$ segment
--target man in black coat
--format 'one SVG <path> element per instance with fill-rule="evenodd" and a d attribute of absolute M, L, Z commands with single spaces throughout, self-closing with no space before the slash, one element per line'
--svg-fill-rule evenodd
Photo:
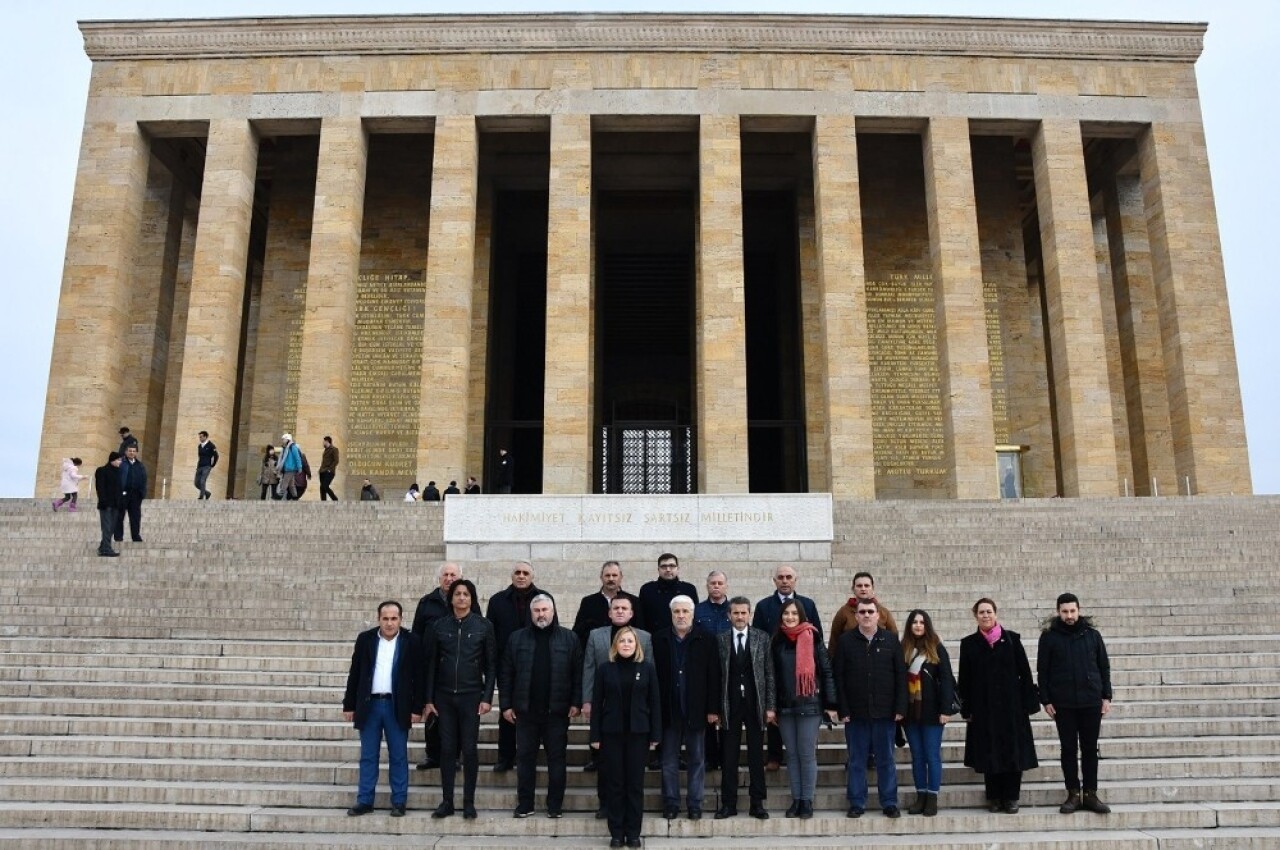
<path fill-rule="evenodd" d="M 690 820 L 701 819 L 705 779 L 705 725 L 719 721 L 720 671 L 718 650 L 715 637 L 694 626 L 694 601 L 683 594 L 674 598 L 670 604 L 672 625 L 670 629 L 653 636 L 654 655 L 662 697 L 662 788 L 664 817 L 669 820 L 678 817 L 680 805 L 679 782 L 681 745 L 685 747 L 687 770 L 687 809 Z"/>
<path fill-rule="evenodd" d="M 1037 668 L 1040 701 L 1049 717 L 1055 721 L 1061 746 L 1061 762 L 1067 794 L 1059 812 L 1070 814 L 1081 808 L 1105 815 L 1111 810 L 1098 796 L 1098 741 L 1103 717 L 1109 713 L 1113 696 L 1109 660 L 1104 641 L 1089 619 L 1080 614 L 1078 597 L 1065 592 L 1057 598 L 1057 615 L 1041 634 L 1038 647 Z M 1078 747 L 1083 775 L 1083 796 L 1077 765 Z"/>
<path fill-rule="evenodd" d="M 451 608 L 447 595 L 452 584 L 463 576 L 457 564 L 445 562 L 438 567 L 436 573 L 437 587 L 421 597 L 417 605 L 412 624 L 412 631 L 423 643 L 423 651 L 430 658 L 435 648 L 431 642 L 435 637 L 431 627 L 437 620 L 450 614 Z M 424 724 L 425 752 L 423 760 L 416 765 L 416 770 L 429 770 L 439 766 L 440 752 L 439 724 L 433 723 Z"/>
<path fill-rule="evenodd" d="M 696 606 L 699 594 L 693 584 L 679 580 L 679 560 L 674 554 L 664 553 L 658 557 L 658 577 L 642 586 L 639 592 L 640 607 L 636 614 L 643 618 L 644 628 L 653 633 L 670 628 L 671 622 L 670 602 L 677 596 L 683 595 L 691 598 Z"/>
<path fill-rule="evenodd" d="M 351 817 L 372 812 L 381 743 L 385 735 L 388 754 L 392 817 L 405 815 L 408 787 L 408 731 L 421 718 L 425 701 L 424 679 L 425 661 L 419 640 L 409 631 L 401 627 L 402 609 L 399 602 L 387 601 L 378 606 L 379 627 L 361 633 L 356 639 L 343 699 L 343 717 L 360 731 L 361 749 L 358 792 L 355 805 L 347 811 Z"/>
<path fill-rule="evenodd" d="M 97 494 L 97 506 L 100 518 L 101 537 L 98 549 L 98 556 L 115 557 L 120 554 L 112 547 L 112 537 L 120 509 L 121 499 L 121 492 L 119 484 L 119 468 L 123 462 L 121 452 L 111 451 L 107 463 L 95 470 L 94 481 L 94 488 Z"/>
<path fill-rule="evenodd" d="M 879 800 L 885 815 L 891 818 L 899 817 L 896 767 L 893 748 L 896 723 L 906 715 L 908 701 L 905 660 L 899 640 L 895 634 L 878 626 L 879 609 L 875 601 L 859 599 L 855 611 L 859 627 L 841 635 L 833 665 L 837 688 L 840 720 L 844 723 L 848 751 L 847 776 L 848 818 L 860 817 L 865 809 L 867 794 L 867 776 L 865 768 L 869 752 L 874 752 Z"/>
<path fill-rule="evenodd" d="M 581 599 L 572 629 L 585 649 L 590 633 L 596 629 L 610 624 L 610 607 L 613 599 L 619 595 L 632 601 L 633 615 L 630 624 L 639 629 L 646 629 L 638 598 L 622 589 L 623 573 L 619 563 L 613 559 L 603 563 L 600 573 L 601 586 L 599 591 L 588 594 Z"/>
<path fill-rule="evenodd" d="M 497 648 L 498 658 L 503 656 L 508 638 L 517 630 L 528 627 L 531 621 L 529 608 L 532 598 L 544 592 L 533 584 L 533 568 L 529 563 L 521 561 L 513 565 L 511 585 L 490 597 L 485 617 L 493 624 Z M 515 725 L 500 717 L 499 726 L 498 755 L 492 770 L 499 773 L 511 770 L 514 765 L 516 753 Z"/>
<path fill-rule="evenodd" d="M 561 818 L 566 783 L 567 737 L 569 721 L 580 713 L 582 680 L 582 649 L 573 631 L 557 625 L 554 601 L 547 594 L 538 594 L 529 603 L 531 626 L 515 631 L 509 638 L 499 666 L 499 693 L 503 708 L 502 717 L 516 729 L 517 802 L 514 817 L 523 818 L 533 814 L 538 746 L 545 747 L 548 772 L 547 812 L 550 818 Z"/>
<path fill-rule="evenodd" d="M 147 487 L 147 470 L 138 456 L 137 444 L 128 447 L 124 454 L 124 459 L 120 467 L 116 488 L 120 495 L 121 510 L 117 514 L 114 531 L 114 540 L 123 542 L 124 514 L 128 515 L 132 542 L 143 542 L 140 534 L 141 508 Z"/>
<path fill-rule="evenodd" d="M 820 643 L 823 639 L 823 627 L 815 604 L 811 598 L 798 594 L 796 590 L 798 575 L 794 566 L 783 564 L 775 568 L 773 578 L 775 592 L 762 599 L 756 605 L 751 626 L 772 636 L 778 628 L 782 605 L 793 597 L 803 609 L 807 621 L 817 629 L 817 638 Z M 785 763 L 781 735 L 777 725 L 769 725 L 767 733 L 768 761 L 765 768 L 770 772 L 777 771 Z"/>

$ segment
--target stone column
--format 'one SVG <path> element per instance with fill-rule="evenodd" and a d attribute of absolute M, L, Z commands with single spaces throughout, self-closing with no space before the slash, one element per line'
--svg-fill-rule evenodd
<path fill-rule="evenodd" d="M 872 438 L 872 412 L 861 208 L 855 118 L 845 115 L 818 115 L 815 120 L 812 155 L 813 160 L 820 327 L 822 331 L 822 359 L 811 367 L 825 371 L 824 403 L 827 426 L 827 449 L 830 489 L 836 498 L 875 499 L 875 468 Z"/>
<path fill-rule="evenodd" d="M 478 137 L 474 115 L 438 116 L 435 126 L 429 228 L 417 462 L 419 479 L 466 481 L 468 450 L 467 414 L 468 410 L 478 163 Z"/>
<path fill-rule="evenodd" d="M 306 498 L 319 499 L 319 466 L 323 450 L 322 436 L 331 435 L 341 454 L 347 447 L 351 374 L 362 231 L 368 140 L 360 117 L 324 117 L 321 129 L 303 319 L 295 439 L 307 454 L 315 478 Z M 334 493 L 344 493 L 345 465 L 340 459 L 333 485 Z"/>
<path fill-rule="evenodd" d="M 702 115 L 700 124 L 699 147 L 699 202 L 696 301 L 696 364 L 698 491 L 702 493 L 747 493 L 749 488 L 745 345 L 745 316 L 740 117 Z"/>
<path fill-rule="evenodd" d="M 149 143 L 134 122 L 87 122 L 83 132 L 66 250 L 34 491 L 36 496 L 58 496 L 61 459 L 74 456 L 83 458 L 82 475 L 106 462 L 107 453 L 119 446 L 117 431 L 121 424 L 129 424 L 140 441 L 157 442 L 158 434 L 137 433 L 140 423 L 120 423 L 120 399 L 125 366 L 123 344 L 129 324 L 128 305 L 148 172 Z"/>
<path fill-rule="evenodd" d="M 555 114 L 551 115 L 546 304 L 546 334 L 543 445 L 543 493 L 589 494 L 592 488 L 593 357 L 591 187 L 591 116 Z"/>
<path fill-rule="evenodd" d="M 831 492 L 827 439 L 828 431 L 824 370 L 811 367 L 825 359 L 821 318 L 822 294 L 819 281 L 814 198 L 811 192 L 799 191 L 796 199 L 799 236 L 799 272 L 801 293 L 803 362 L 811 365 L 804 373 L 804 407 L 808 486 L 809 492 Z"/>
<path fill-rule="evenodd" d="M 1199 123 L 1189 124 L 1156 124 L 1144 131 L 1139 141 L 1140 170 L 1163 343 L 1163 355 L 1179 493 L 1184 491 L 1186 478 L 1194 494 L 1249 494 L 1252 489 L 1239 384 L 1219 235 L 1203 129 Z"/>
<path fill-rule="evenodd" d="M 1168 397 L 1161 341 L 1160 319 L 1152 273 L 1150 244 L 1140 180 L 1136 175 L 1120 174 L 1106 184 L 1104 198 L 1109 253 L 1117 315 L 1117 325 L 1124 376 L 1134 474 L 1133 493 L 1150 496 L 1152 477 L 1157 480 L 1160 493 L 1171 494 L 1179 491 L 1181 485 L 1176 479 L 1170 425 Z"/>
<path fill-rule="evenodd" d="M 1072 119 L 1044 119 L 1031 141 L 1042 247 L 1052 368 L 1052 388 L 1056 401 L 1057 424 L 1064 496 L 1113 496 L 1121 492 L 1116 477 L 1116 454 L 1091 218 L 1079 121 Z"/>
<path fill-rule="evenodd" d="M 169 493 L 171 498 L 194 499 L 197 494 L 192 483 L 195 471 L 197 431 L 205 430 L 225 454 L 205 485 L 219 499 L 227 495 L 227 472 L 233 460 L 231 441 L 247 263 L 258 154 L 258 138 L 246 119 L 215 119 L 210 121 L 187 317 L 186 332 Z"/>
<path fill-rule="evenodd" d="M 951 497 L 963 499 L 998 497 L 990 368 L 982 272 L 968 122 L 967 118 L 931 118 L 923 140 L 926 202 L 933 273 L 944 440 L 951 465 L 949 488 Z"/>

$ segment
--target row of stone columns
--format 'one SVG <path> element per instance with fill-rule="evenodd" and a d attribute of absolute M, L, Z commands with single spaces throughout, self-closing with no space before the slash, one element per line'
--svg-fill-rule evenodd
<path fill-rule="evenodd" d="M 1176 471 L 1198 492 L 1249 492 L 1247 454 L 1217 229 L 1201 127 L 1157 125 L 1139 138 L 1141 184 Z M 125 338 L 132 257 L 138 243 L 148 166 L 147 140 L 133 124 L 87 124 L 84 133 L 47 405 L 40 475 L 51 475 L 60 457 L 85 452 L 85 440 L 105 453 L 121 413 L 121 341 Z M 1118 494 L 1116 445 L 1080 123 L 1056 117 L 1039 122 L 1032 144 L 1064 496 L 1110 496 Z M 838 497 L 876 497 L 856 123 L 851 115 L 819 115 L 812 136 L 818 340 L 820 391 L 822 477 Z M 950 495 L 963 499 L 995 496 L 993 418 L 969 127 L 965 118 L 933 118 L 924 132 L 925 184 L 937 318 L 944 434 L 951 463 Z M 698 481 L 702 492 L 746 492 L 748 482 L 740 119 L 736 116 L 701 117 L 696 284 Z M 178 397 L 172 469 L 192 469 L 195 431 L 231 435 L 258 141 L 249 120 L 210 121 Z M 580 493 L 592 489 L 593 320 L 590 115 L 551 116 L 543 492 Z M 435 127 L 418 450 L 418 468 L 465 469 L 472 456 L 468 419 L 475 414 L 471 372 L 479 155 L 475 116 L 438 116 Z M 298 388 L 296 437 L 315 452 L 326 432 L 345 445 L 368 140 L 360 118 L 343 116 L 322 120 Z M 217 493 L 226 489 L 221 469 L 210 484 Z M 1141 344 L 1155 345 L 1150 326 Z M 101 369 L 75 365 L 87 358 Z"/>

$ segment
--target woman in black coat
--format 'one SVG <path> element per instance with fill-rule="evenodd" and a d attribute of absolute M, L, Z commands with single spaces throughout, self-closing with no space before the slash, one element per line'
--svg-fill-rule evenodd
<path fill-rule="evenodd" d="M 1028 659 L 1018 634 L 999 625 L 995 601 L 982 597 L 972 608 L 979 630 L 961 640 L 958 690 L 962 706 L 962 716 L 967 720 L 964 763 L 984 776 L 989 809 L 992 813 L 1002 811 L 1012 814 L 1018 811 L 1022 772 L 1038 766 L 1029 717 L 1039 710 L 1038 694 L 1033 681 Z"/>
<path fill-rule="evenodd" d="M 601 665 L 594 679 L 590 725 L 590 744 L 600 752 L 604 794 L 611 837 L 610 847 L 642 847 L 641 832 L 643 809 L 644 775 L 649 750 L 655 748 L 661 740 L 661 702 L 656 671 L 651 663 L 646 663 L 637 635 L 630 627 L 621 627 L 614 636 L 609 655 L 610 662 Z"/>

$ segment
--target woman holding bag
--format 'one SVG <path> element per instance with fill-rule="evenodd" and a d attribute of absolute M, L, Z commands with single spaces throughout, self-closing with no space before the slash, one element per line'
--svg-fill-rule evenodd
<path fill-rule="evenodd" d="M 948 653 L 934 630 L 929 614 L 917 608 L 908 615 L 902 638 L 902 647 L 907 668 L 908 710 L 902 724 L 912 757 L 912 773 L 917 795 L 907 812 L 914 815 L 937 816 L 942 771 L 941 743 L 946 724 L 957 711 L 955 679 Z"/>
<path fill-rule="evenodd" d="M 998 624 L 996 602 L 985 597 L 976 602 L 972 609 L 978 627 L 976 632 L 964 638 L 961 643 L 958 689 L 963 717 L 967 720 L 964 763 L 984 776 L 989 812 L 1018 813 L 1022 773 L 1038 766 L 1029 717 L 1040 710 L 1038 694 L 1032 678 L 1029 662 L 1019 635 Z"/>

